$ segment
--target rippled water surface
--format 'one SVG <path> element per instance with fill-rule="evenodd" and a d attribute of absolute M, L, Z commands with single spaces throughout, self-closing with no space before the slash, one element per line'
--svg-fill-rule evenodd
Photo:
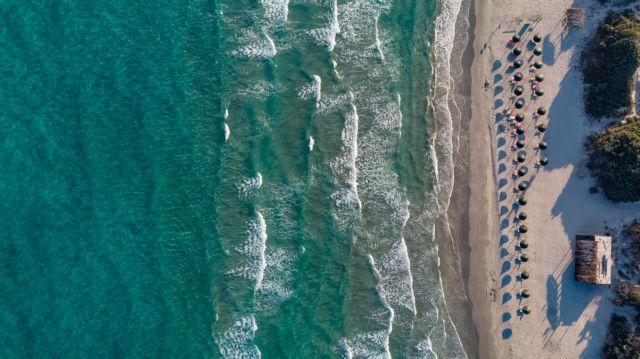
<path fill-rule="evenodd" d="M 446 99 L 449 74 L 436 76 L 435 60 L 447 62 L 451 47 L 434 47 L 434 37 L 451 38 L 456 4 L 439 9 L 434 0 L 267 0 L 136 2 L 117 0 L 84 2 L 11 0 L 0 3 L 1 108 L 0 215 L 3 224 L 0 262 L 0 357 L 138 357 L 142 356 L 251 358 L 374 357 L 465 357 L 458 336 L 446 312 L 438 268 L 438 250 L 433 237 L 435 219 L 445 211 L 451 185 L 450 130 L 446 116 L 437 127 L 433 113 Z"/>

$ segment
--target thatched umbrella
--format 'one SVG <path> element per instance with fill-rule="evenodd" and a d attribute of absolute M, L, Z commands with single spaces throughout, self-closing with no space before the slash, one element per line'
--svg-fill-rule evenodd
<path fill-rule="evenodd" d="M 529 228 L 525 225 L 520 225 L 518 229 L 519 233 L 527 233 L 528 229 Z"/>
<path fill-rule="evenodd" d="M 527 262 L 529 261 L 529 257 L 525 254 L 521 254 L 519 258 L 521 262 Z"/>
<path fill-rule="evenodd" d="M 538 148 L 542 150 L 544 150 L 548 148 L 548 145 L 546 141 L 542 141 L 538 144 Z"/>
<path fill-rule="evenodd" d="M 516 158 L 518 162 L 522 163 L 523 162 L 526 160 L 526 152 L 524 151 L 519 151 Z"/>
<path fill-rule="evenodd" d="M 524 249 L 528 248 L 528 242 L 526 240 L 522 240 L 521 242 L 520 240 L 519 247 L 523 249 Z"/>
<path fill-rule="evenodd" d="M 523 135 L 525 132 L 523 128 L 521 127 L 517 127 L 516 129 L 516 133 L 519 135 Z"/>
<path fill-rule="evenodd" d="M 518 110 L 519 109 L 523 108 L 525 104 L 525 103 L 524 99 L 521 98 L 517 100 L 516 99 L 515 106 Z"/>
<path fill-rule="evenodd" d="M 527 306 L 525 306 L 521 308 L 521 312 L 526 315 L 532 314 L 531 313 L 531 311 L 529 307 Z"/>
<path fill-rule="evenodd" d="M 541 116 L 546 114 L 547 111 L 546 110 L 544 107 L 539 107 L 537 110 L 537 114 Z"/>
<path fill-rule="evenodd" d="M 533 65 L 536 69 L 541 69 L 543 65 L 542 62 L 538 61 L 535 61 Z"/>
<path fill-rule="evenodd" d="M 541 74 L 536 74 L 535 77 L 535 81 L 539 82 L 543 82 L 544 80 L 544 76 Z"/>
<path fill-rule="evenodd" d="M 521 149 L 525 147 L 525 143 L 524 141 L 519 139 L 519 140 L 516 141 L 516 147 Z"/>
<path fill-rule="evenodd" d="M 521 86 L 516 86 L 514 89 L 514 94 L 517 96 L 519 96 L 523 94 L 524 92 L 524 88 Z"/>
<path fill-rule="evenodd" d="M 533 51 L 534 55 L 539 56 L 542 54 L 542 48 L 538 47 L 536 47 Z"/>
<path fill-rule="evenodd" d="M 518 114 L 515 116 L 515 120 L 518 122 L 523 122 L 525 118 L 526 117 L 522 114 Z"/>
<path fill-rule="evenodd" d="M 528 272 L 526 271 L 524 271 L 520 273 L 520 278 L 524 280 L 528 279 L 530 276 Z"/>
<path fill-rule="evenodd" d="M 518 47 L 515 47 L 512 52 L 513 52 L 514 55 L 518 56 L 522 54 L 522 50 Z"/>
<path fill-rule="evenodd" d="M 521 72 L 517 72 L 514 76 L 513 79 L 517 82 L 518 82 L 522 80 L 524 76 Z"/>
<path fill-rule="evenodd" d="M 535 95 L 539 97 L 543 96 L 544 94 L 544 90 L 540 88 L 541 89 L 536 89 L 535 91 Z"/>
<path fill-rule="evenodd" d="M 543 123 L 542 123 L 537 126 L 537 130 L 540 132 L 545 132 L 547 128 L 545 124 Z"/>
<path fill-rule="evenodd" d="M 522 67 L 523 63 L 523 61 L 521 60 L 517 60 L 513 62 L 513 66 L 514 68 L 518 68 Z"/>
<path fill-rule="evenodd" d="M 528 184 L 527 182 L 523 182 L 518 185 L 518 189 L 522 191 L 526 191 L 528 188 Z"/>
<path fill-rule="evenodd" d="M 518 215 L 518 219 L 521 220 L 526 220 L 528 217 L 526 213 L 527 212 L 520 212 Z"/>
<path fill-rule="evenodd" d="M 520 36 L 516 35 L 513 35 L 512 38 L 512 42 L 517 43 L 521 41 L 521 40 Z"/>
<path fill-rule="evenodd" d="M 520 293 L 519 293 L 522 298 L 529 298 L 531 294 L 530 293 L 529 289 L 526 288 L 522 290 L 521 289 Z"/>
<path fill-rule="evenodd" d="M 527 205 L 528 202 L 526 198 L 524 197 L 520 197 L 518 200 L 519 205 L 523 206 Z"/>
<path fill-rule="evenodd" d="M 524 166 L 519 169 L 518 170 L 517 172 L 520 177 L 525 176 L 528 172 L 528 168 L 525 166 Z"/>
<path fill-rule="evenodd" d="M 539 160 L 541 161 L 539 161 L 542 166 L 546 166 L 547 165 L 549 161 L 547 157 L 545 156 L 544 156 Z"/>
<path fill-rule="evenodd" d="M 536 43 L 538 43 L 542 41 L 542 39 L 541 35 L 537 34 L 533 36 L 533 41 Z"/>

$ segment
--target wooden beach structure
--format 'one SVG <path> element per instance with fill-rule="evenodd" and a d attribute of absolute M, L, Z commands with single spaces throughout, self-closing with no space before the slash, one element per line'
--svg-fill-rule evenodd
<path fill-rule="evenodd" d="M 575 248 L 575 280 L 596 284 L 611 284 L 612 268 L 613 264 L 612 255 L 612 237 L 596 235 L 576 235 Z"/>
<path fill-rule="evenodd" d="M 575 8 L 571 7 L 566 10 L 565 17 L 565 24 L 571 27 L 581 28 L 584 27 L 585 17 L 586 13 L 585 9 L 581 8 Z"/>

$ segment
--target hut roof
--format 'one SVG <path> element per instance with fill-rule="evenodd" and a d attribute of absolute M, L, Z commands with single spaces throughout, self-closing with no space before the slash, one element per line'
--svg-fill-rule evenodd
<path fill-rule="evenodd" d="M 575 280 L 597 284 L 611 284 L 612 259 L 611 254 L 612 248 L 612 238 L 607 236 L 589 235 L 576 235 L 575 254 Z"/>
<path fill-rule="evenodd" d="M 586 10 L 582 8 L 568 8 L 566 11 L 566 16 L 565 20 L 567 25 L 571 27 L 577 27 L 581 28 L 584 26 Z"/>

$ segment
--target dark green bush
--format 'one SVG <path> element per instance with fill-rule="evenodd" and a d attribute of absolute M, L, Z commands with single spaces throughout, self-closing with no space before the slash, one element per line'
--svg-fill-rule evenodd
<path fill-rule="evenodd" d="M 610 127 L 603 133 L 592 136 L 588 139 L 589 161 L 589 167 L 598 180 L 607 198 L 615 202 L 631 202 L 640 200 L 640 119 L 629 119 L 627 123 Z"/>
<path fill-rule="evenodd" d="M 606 341 L 603 350 L 603 357 L 606 359 L 640 359 L 640 337 L 631 329 L 628 321 L 625 317 L 614 314 L 611 319 Z"/>
<path fill-rule="evenodd" d="M 582 67 L 586 86 L 585 93 L 585 102 L 587 114 L 597 118 L 607 116 L 620 116 L 629 114 L 632 102 L 631 95 L 633 83 L 633 75 L 640 63 L 640 16 L 635 16 L 630 10 L 620 13 L 613 13 L 608 15 L 598 29 L 596 35 L 584 52 L 582 58 Z"/>
<path fill-rule="evenodd" d="M 616 292 L 621 300 L 621 304 L 635 306 L 636 308 L 640 308 L 640 286 L 623 283 L 616 285 Z"/>

